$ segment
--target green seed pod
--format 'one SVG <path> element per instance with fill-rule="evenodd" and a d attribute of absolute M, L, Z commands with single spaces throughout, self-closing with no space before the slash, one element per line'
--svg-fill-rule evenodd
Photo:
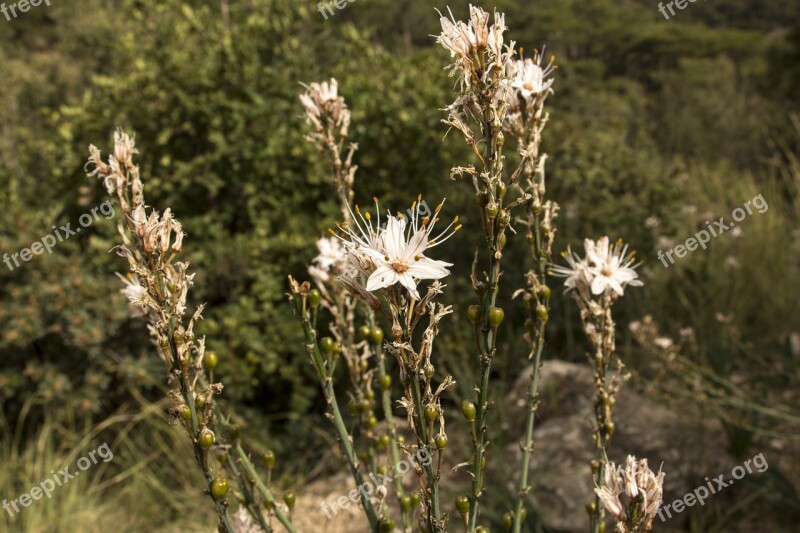
<path fill-rule="evenodd" d="M 477 533 L 490 533 L 490 530 L 486 527 L 482 526 L 478 526 L 475 531 Z"/>
<path fill-rule="evenodd" d="M 476 417 L 476 407 L 474 403 L 468 400 L 463 400 L 461 406 L 461 411 L 466 420 L 470 422 L 474 421 Z"/>
<path fill-rule="evenodd" d="M 296 497 L 295 493 L 291 491 L 288 491 L 284 493 L 283 498 L 287 506 L 290 510 L 294 508 L 296 501 Z"/>
<path fill-rule="evenodd" d="M 502 226 L 507 226 L 510 224 L 511 218 L 510 212 L 504 209 L 504 210 L 500 211 L 498 215 L 498 223 Z"/>
<path fill-rule="evenodd" d="M 203 429 L 198 439 L 198 442 L 202 448 L 207 449 L 211 448 L 215 442 L 215 438 L 214 433 L 207 429 Z"/>
<path fill-rule="evenodd" d="M 502 233 L 499 238 L 499 244 L 501 249 L 505 248 L 507 241 L 507 237 L 505 233 Z"/>
<path fill-rule="evenodd" d="M 489 312 L 489 321 L 491 325 L 495 327 L 499 326 L 502 322 L 504 318 L 504 312 L 502 308 L 496 307 L 492 307 Z"/>
<path fill-rule="evenodd" d="M 227 429 L 229 437 L 234 441 L 238 440 L 240 436 L 240 427 L 237 425 L 233 424 L 228 426 L 227 425 Z"/>
<path fill-rule="evenodd" d="M 366 325 L 362 325 L 359 329 L 359 333 L 362 339 L 366 340 L 370 338 L 371 334 L 371 330 L 370 326 Z"/>
<path fill-rule="evenodd" d="M 335 349 L 335 341 L 330 337 L 323 337 L 319 343 L 320 348 L 327 354 L 332 354 Z"/>
<path fill-rule="evenodd" d="M 419 492 L 415 491 L 413 492 L 412 492 L 410 496 L 412 507 L 417 507 L 420 503 L 421 499 L 421 495 Z"/>
<path fill-rule="evenodd" d="M 371 402 L 369 400 L 365 399 L 360 402 L 359 407 L 359 411 L 362 413 L 366 413 L 370 411 L 372 406 Z"/>
<path fill-rule="evenodd" d="M 191 420 L 191 410 L 189 406 L 188 405 L 184 405 L 179 408 L 180 417 L 184 420 L 187 421 Z"/>
<path fill-rule="evenodd" d="M 547 286 L 545 285 L 540 288 L 540 294 L 543 298 L 548 299 L 550 298 L 551 294 L 551 289 Z"/>
<path fill-rule="evenodd" d="M 309 292 L 308 297 L 308 302 L 312 308 L 316 308 L 320 305 L 321 301 L 321 294 L 318 289 L 314 289 Z"/>
<path fill-rule="evenodd" d="M 400 503 L 401 507 L 404 512 L 408 512 L 412 507 L 412 499 L 409 495 L 404 495 L 400 497 Z"/>
<path fill-rule="evenodd" d="M 486 215 L 490 218 L 492 218 L 496 217 L 499 213 L 500 212 L 499 208 L 497 204 L 493 202 L 491 202 L 486 206 L 485 211 Z"/>
<path fill-rule="evenodd" d="M 538 319 L 542 321 L 546 321 L 548 319 L 549 315 L 547 308 L 543 305 L 538 305 L 536 308 L 536 315 Z"/>
<path fill-rule="evenodd" d="M 390 436 L 388 434 L 384 434 L 379 438 L 381 445 L 383 448 L 387 448 L 390 446 L 391 442 Z"/>
<path fill-rule="evenodd" d="M 596 506 L 594 501 L 590 501 L 590 502 L 586 504 L 586 510 L 588 514 L 592 515 L 594 514 L 596 510 Z"/>
<path fill-rule="evenodd" d="M 465 515 L 469 512 L 470 506 L 470 501 L 468 495 L 458 495 L 455 501 L 457 510 L 463 515 Z"/>
<path fill-rule="evenodd" d="M 425 366 L 424 370 L 426 378 L 431 379 L 436 371 L 432 365 L 429 364 Z"/>
<path fill-rule="evenodd" d="M 598 525 L 598 533 L 605 533 L 606 529 L 606 525 L 604 522 L 600 522 Z"/>
<path fill-rule="evenodd" d="M 509 512 L 507 512 L 503 514 L 502 521 L 503 524 L 506 529 L 510 529 L 513 525 L 514 521 L 514 517 L 513 513 Z"/>
<path fill-rule="evenodd" d="M 224 499 L 227 494 L 229 490 L 229 484 L 227 480 L 223 478 L 217 478 L 212 481 L 211 487 L 211 491 L 214 497 L 220 500 Z"/>
<path fill-rule="evenodd" d="M 386 390 L 390 389 L 392 382 L 391 376 L 385 375 L 379 378 L 381 387 L 385 390 Z"/>
<path fill-rule="evenodd" d="M 519 514 L 519 521 L 521 524 L 525 522 L 527 515 L 527 511 L 525 507 L 522 507 Z"/>
<path fill-rule="evenodd" d="M 488 202 L 488 195 L 485 193 L 477 193 L 475 196 L 475 200 L 476 204 L 482 207 L 486 206 Z"/>
<path fill-rule="evenodd" d="M 507 191 L 507 187 L 505 183 L 500 182 L 497 187 L 497 191 L 500 196 L 504 196 L 505 195 Z"/>
<path fill-rule="evenodd" d="M 376 427 L 378 423 L 378 419 L 374 416 L 370 416 L 367 420 L 367 424 L 369 428 L 374 428 Z"/>
<path fill-rule="evenodd" d="M 271 450 L 267 450 L 264 454 L 264 460 L 267 468 L 271 470 L 275 465 L 276 461 L 276 457 L 275 453 Z"/>
<path fill-rule="evenodd" d="M 333 345 L 332 350 L 332 355 L 337 356 L 342 352 L 343 348 L 341 343 L 336 341 Z"/>
<path fill-rule="evenodd" d="M 405 443 L 405 438 L 403 435 L 399 435 L 398 434 L 397 439 L 398 444 L 402 444 L 401 445 Z"/>
<path fill-rule="evenodd" d="M 205 369 L 209 371 L 213 371 L 217 367 L 218 363 L 218 357 L 215 352 L 211 351 L 206 351 L 203 358 L 203 365 Z"/>
<path fill-rule="evenodd" d="M 431 404 L 425 407 L 425 416 L 428 421 L 434 421 L 438 417 L 439 411 L 435 405 Z"/>
<path fill-rule="evenodd" d="M 381 466 L 377 468 L 378 473 L 384 476 L 388 473 L 388 469 L 387 466 L 383 465 L 385 466 Z"/>
<path fill-rule="evenodd" d="M 479 323 L 481 311 L 479 305 L 470 305 L 467 310 L 467 316 L 471 323 L 475 324 Z"/>
<path fill-rule="evenodd" d="M 205 408 L 206 402 L 204 398 L 205 397 L 199 396 L 195 398 L 195 403 L 197 408 L 201 409 Z"/>
<path fill-rule="evenodd" d="M 384 333 L 381 328 L 376 326 L 371 329 L 371 335 L 370 333 L 371 340 L 376 344 L 381 344 L 384 338 Z"/>
<path fill-rule="evenodd" d="M 384 515 L 380 520 L 380 531 L 383 533 L 390 533 L 395 530 L 395 521 L 391 517 Z"/>
<path fill-rule="evenodd" d="M 229 459 L 229 457 L 227 453 L 224 453 L 220 455 L 219 454 L 218 459 L 221 465 L 225 465 L 228 463 Z"/>
<path fill-rule="evenodd" d="M 448 439 L 446 435 L 442 433 L 441 433 L 436 437 L 435 441 L 438 449 L 442 450 L 446 448 L 448 444 Z"/>
<path fill-rule="evenodd" d="M 359 403 L 354 400 L 351 400 L 348 404 L 348 411 L 351 415 L 355 415 L 359 413 L 360 411 L 360 407 Z"/>

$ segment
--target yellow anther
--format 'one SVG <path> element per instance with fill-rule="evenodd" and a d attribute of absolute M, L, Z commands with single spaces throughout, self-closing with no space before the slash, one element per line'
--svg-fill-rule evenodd
<path fill-rule="evenodd" d="M 367 220 L 371 220 L 371 214 L 368 212 L 366 212 L 364 216 Z"/>
<path fill-rule="evenodd" d="M 456 232 L 460 230 L 463 226 L 464 225 L 459 224 L 454 230 L 454 232 Z"/>

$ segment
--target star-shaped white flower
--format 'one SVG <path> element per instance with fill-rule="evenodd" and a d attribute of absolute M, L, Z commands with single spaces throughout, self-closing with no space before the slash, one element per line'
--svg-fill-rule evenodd
<path fill-rule="evenodd" d="M 547 65 L 542 68 L 542 55 L 536 53 L 533 59 L 529 58 L 522 60 L 516 60 L 513 64 L 514 76 L 511 83 L 511 87 L 517 90 L 522 97 L 527 100 L 533 97 L 536 97 L 550 91 L 551 87 L 554 83 L 554 79 L 551 75 L 557 67 L 553 63 L 553 57 Z"/>
<path fill-rule="evenodd" d="M 416 287 L 418 280 L 430 280 L 441 279 L 450 273 L 448 269 L 453 264 L 431 259 L 423 255 L 429 244 L 429 228 L 425 226 L 416 230 L 410 238 L 406 241 L 406 220 L 390 216 L 382 236 L 383 252 L 370 248 L 363 250 L 375 260 L 376 268 L 367 281 L 366 290 L 373 291 L 388 287 L 398 283 L 404 286 L 414 299 L 421 299 Z"/>
<path fill-rule="evenodd" d="M 585 247 L 589 264 L 589 270 L 593 276 L 591 283 L 591 290 L 594 295 L 602 295 L 609 287 L 620 296 L 624 295 L 624 286 L 641 286 L 642 284 L 633 266 L 634 262 L 633 254 L 627 254 L 627 245 L 622 245 L 621 240 L 616 246 L 610 245 L 608 237 L 604 237 L 595 242 L 589 239 L 585 239 Z"/>

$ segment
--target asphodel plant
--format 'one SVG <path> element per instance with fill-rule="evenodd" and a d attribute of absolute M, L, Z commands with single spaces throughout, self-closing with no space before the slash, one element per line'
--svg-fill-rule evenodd
<path fill-rule="evenodd" d="M 462 134 L 475 159 L 453 167 L 451 174 L 471 183 L 479 209 L 482 246 L 476 251 L 470 275 L 476 303 L 467 309 L 477 348 L 474 359 L 479 375 L 474 397 L 462 400 L 459 411 L 469 425 L 471 456 L 453 458 L 453 463 L 469 471 L 470 489 L 455 499 L 455 513 L 442 498 L 442 485 L 449 482 L 443 464 L 450 440 L 446 430 L 447 392 L 455 383 L 439 362 L 436 340 L 453 309 L 440 302 L 452 266 L 436 249 L 462 229 L 458 216 L 447 217 L 444 199 L 431 210 L 421 194 L 391 212 L 374 197 L 368 210 L 354 204 L 357 145 L 349 140 L 350 113 L 335 79 L 307 85 L 300 98 L 310 130 L 307 137 L 331 168 L 331 185 L 342 216 L 317 243 L 318 254 L 308 267 L 309 281 L 289 277 L 288 296 L 303 333 L 304 346 L 326 401 L 326 409 L 357 490 L 391 471 L 393 482 L 357 492 L 369 527 L 372 532 L 395 531 L 398 511 L 402 530 L 435 533 L 464 528 L 471 533 L 488 532 L 482 512 L 490 438 L 491 370 L 500 343 L 505 311 L 497 305 L 502 290 L 520 297 L 528 312 L 525 354 L 531 373 L 521 467 L 512 508 L 496 510 L 507 530 L 522 531 L 534 490 L 529 483 L 539 371 L 544 351 L 551 296 L 548 275 L 566 277 L 565 286 L 577 302 L 592 351 L 587 356 L 593 369 L 595 386 L 592 476 L 596 497 L 589 505 L 589 529 L 594 533 L 605 531 L 605 510 L 614 519 L 617 532 L 648 531 L 660 504 L 664 473 L 653 474 L 645 462 L 629 457 L 624 467 L 609 462 L 607 456 L 614 425 L 612 418 L 615 396 L 627 377 L 615 347 L 615 326 L 610 309 L 628 287 L 640 285 L 633 256 L 621 242 L 611 246 L 607 237 L 585 241 L 585 258 L 566 250 L 566 267 L 552 263 L 558 205 L 546 196 L 543 132 L 549 118 L 543 107 L 553 88 L 554 61 L 536 51 L 530 58 L 519 57 L 512 42 L 505 42 L 505 15 L 470 6 L 468 21 L 440 16 L 442 31 L 437 40 L 453 58 L 447 69 L 457 80 L 457 99 L 446 108 L 445 123 Z M 188 435 L 222 532 L 294 530 L 291 519 L 296 497 L 291 491 L 278 502 L 270 487 L 276 454 L 266 451 L 267 480 L 263 482 L 242 443 L 238 428 L 215 401 L 224 389 L 214 374 L 219 359 L 193 331 L 203 306 L 187 317 L 186 296 L 194 280 L 187 263 L 177 260 L 183 248 L 184 229 L 167 208 L 163 214 L 145 205 L 133 138 L 118 131 L 113 154 L 104 162 L 97 147 L 90 147 L 91 175 L 98 175 L 124 215 L 118 226 L 122 242 L 116 251 L 127 260 L 130 273 L 122 278 L 134 314 L 145 318 L 156 350 L 168 370 L 174 403 L 172 418 Z M 530 270 L 514 291 L 502 277 L 507 241 L 525 237 Z M 424 455 L 433 460 L 414 466 L 419 490 L 406 495 L 399 466 L 402 456 Z M 334 385 L 339 367 L 347 372 L 346 409 L 342 409 Z M 510 137 L 520 158 L 513 171 L 506 170 L 506 134 Z M 396 406 L 405 414 L 410 442 L 400 436 L 394 413 Z M 231 501 L 241 502 L 238 512 L 230 513 Z M 392 397 L 393 385 L 403 393 L 395 402 Z"/>

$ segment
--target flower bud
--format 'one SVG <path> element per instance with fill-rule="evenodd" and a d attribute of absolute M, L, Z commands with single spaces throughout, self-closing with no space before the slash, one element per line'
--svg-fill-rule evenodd
<path fill-rule="evenodd" d="M 271 450 L 267 450 L 264 454 L 264 459 L 267 469 L 272 469 L 275 465 L 276 461 L 276 457 L 275 453 Z"/>
<path fill-rule="evenodd" d="M 211 351 L 206 351 L 203 358 L 203 364 L 205 369 L 209 371 L 213 371 L 217 367 L 218 363 L 218 357 L 215 352 Z"/>
<path fill-rule="evenodd" d="M 464 400 L 461 405 L 461 411 L 466 420 L 470 422 L 474 421 L 476 417 L 476 407 L 474 403 L 468 400 Z"/>
<path fill-rule="evenodd" d="M 214 445 L 215 441 L 215 437 L 213 432 L 206 428 L 204 428 L 201 433 L 198 439 L 198 442 L 203 449 L 209 449 Z"/>
<path fill-rule="evenodd" d="M 312 308 L 316 308 L 320 305 L 321 301 L 321 294 L 318 289 L 314 289 L 309 292 L 308 297 L 308 302 Z"/>
<path fill-rule="evenodd" d="M 334 353 L 335 347 L 335 341 L 330 337 L 323 337 L 319 343 L 320 347 L 325 353 L 330 354 Z"/>
<path fill-rule="evenodd" d="M 212 481 L 211 487 L 211 491 L 214 497 L 220 500 L 224 498 L 227 494 L 229 489 L 229 485 L 227 480 L 223 478 L 217 478 Z"/>
<path fill-rule="evenodd" d="M 434 421 L 438 416 L 439 412 L 436 406 L 432 404 L 431 404 L 425 407 L 425 417 L 426 417 L 428 421 Z"/>
<path fill-rule="evenodd" d="M 381 533 L 390 533 L 395 530 L 395 521 L 391 517 L 387 516 L 383 516 L 380 520 L 380 529 Z"/>
<path fill-rule="evenodd" d="M 294 508 L 295 506 L 296 501 L 296 497 L 295 493 L 291 491 L 288 491 L 284 493 L 283 498 L 287 506 L 290 510 Z"/>
<path fill-rule="evenodd" d="M 404 512 L 408 512 L 412 507 L 412 499 L 409 495 L 404 495 L 400 497 L 400 503 L 401 507 Z"/>
<path fill-rule="evenodd" d="M 463 515 L 465 515 L 469 512 L 470 506 L 470 501 L 468 495 L 458 495 L 455 501 L 457 510 Z"/>
<path fill-rule="evenodd" d="M 499 326 L 502 322 L 504 318 L 504 312 L 502 308 L 496 307 L 492 307 L 489 312 L 489 321 L 492 326 L 495 327 Z"/>
<path fill-rule="evenodd" d="M 372 341 L 376 344 L 381 344 L 384 338 L 384 333 L 381 328 L 376 326 L 376 327 L 371 328 L 371 332 L 370 336 Z"/>

